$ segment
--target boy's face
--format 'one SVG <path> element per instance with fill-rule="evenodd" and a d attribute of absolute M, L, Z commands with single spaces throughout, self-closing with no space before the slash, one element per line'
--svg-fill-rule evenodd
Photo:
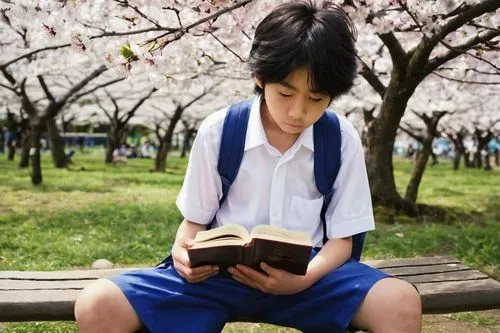
<path fill-rule="evenodd" d="M 309 82 L 309 72 L 307 68 L 302 67 L 291 72 L 281 83 L 268 83 L 264 86 L 263 82 L 256 78 L 256 83 L 264 90 L 266 105 L 270 115 L 282 131 L 289 134 L 298 134 L 304 129 L 315 123 L 324 113 L 330 102 L 330 96 L 320 93 L 312 91 Z"/>

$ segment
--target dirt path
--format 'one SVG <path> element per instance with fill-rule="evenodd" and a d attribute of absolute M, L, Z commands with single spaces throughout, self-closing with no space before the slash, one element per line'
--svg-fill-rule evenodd
<path fill-rule="evenodd" d="M 422 333 L 500 333 L 500 310 L 472 312 L 453 314 L 427 315 L 424 316 Z M 275 326 L 259 324 L 239 323 L 227 324 L 222 333 L 242 333 L 246 332 L 257 333 L 297 333 L 299 331 Z"/>
<path fill-rule="evenodd" d="M 434 315 L 425 315 L 424 318 L 423 333 L 500 333 L 500 310 L 492 310 L 490 311 L 473 312 L 456 314 Z"/>

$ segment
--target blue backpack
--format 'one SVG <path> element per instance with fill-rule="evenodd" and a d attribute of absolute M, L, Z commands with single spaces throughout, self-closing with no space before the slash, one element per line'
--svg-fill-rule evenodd
<path fill-rule="evenodd" d="M 321 118 L 314 124 L 314 168 L 315 180 L 318 190 L 323 196 L 323 203 L 320 215 L 323 226 L 323 244 L 328 242 L 326 226 L 325 214 L 333 195 L 333 185 L 339 171 L 341 162 L 341 133 L 339 119 L 333 112 L 325 112 Z M 218 161 L 218 170 L 222 184 L 222 196 L 219 202 L 219 208 L 227 197 L 229 190 L 237 175 L 243 156 L 248 121 L 253 99 L 231 105 L 227 113 L 224 121 Z M 364 243 L 365 233 L 353 235 L 353 247 L 351 257 L 359 262 Z M 214 221 L 207 227 L 210 228 Z"/>

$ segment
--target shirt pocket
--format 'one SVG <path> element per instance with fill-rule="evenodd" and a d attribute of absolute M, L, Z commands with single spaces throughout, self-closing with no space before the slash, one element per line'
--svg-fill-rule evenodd
<path fill-rule="evenodd" d="M 314 233 L 317 229 L 320 222 L 320 214 L 323 202 L 323 197 L 315 199 L 308 199 L 297 196 L 293 196 L 291 202 L 291 204 L 285 224 L 287 229 L 304 232 L 308 234 L 312 237 Z"/>

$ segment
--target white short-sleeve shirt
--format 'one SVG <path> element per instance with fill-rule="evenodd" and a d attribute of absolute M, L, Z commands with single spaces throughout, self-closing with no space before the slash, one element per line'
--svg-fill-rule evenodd
<path fill-rule="evenodd" d="M 201 224 L 208 224 L 216 217 L 216 226 L 232 223 L 241 224 L 249 230 L 260 224 L 269 224 L 308 233 L 317 247 L 322 246 L 323 230 L 320 215 L 323 199 L 316 187 L 314 175 L 314 159 L 313 126 L 304 129 L 292 147 L 282 154 L 268 142 L 262 123 L 260 113 L 261 97 L 256 97 L 250 112 L 243 158 L 239 171 L 224 203 L 219 208 L 219 200 L 222 196 L 222 187 L 217 165 L 223 123 L 227 110 L 218 111 L 205 119 L 201 125 L 194 141 L 183 185 L 177 199 L 177 206 L 185 219 Z M 339 115 L 342 139 L 341 150 L 341 166 L 333 187 L 334 194 L 326 213 L 327 234 L 328 238 L 341 238 L 374 229 L 374 221 L 368 180 L 364 158 L 364 151 L 357 131 L 345 118 Z"/>

